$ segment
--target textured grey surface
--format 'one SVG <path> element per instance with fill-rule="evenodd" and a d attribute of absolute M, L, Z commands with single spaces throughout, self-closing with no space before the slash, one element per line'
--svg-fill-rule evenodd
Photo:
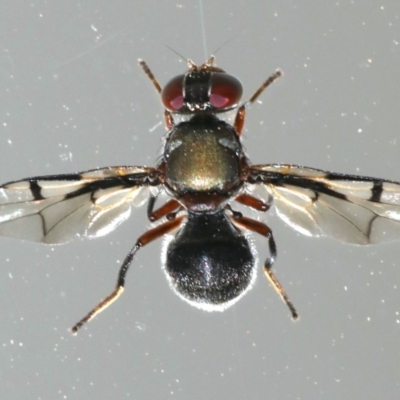
<path fill-rule="evenodd" d="M 203 25 L 205 30 L 207 56 L 224 42 L 233 39 L 217 52 L 217 64 L 242 79 L 247 97 L 279 66 L 285 73 L 248 112 L 244 142 L 254 163 L 283 162 L 400 180 L 399 133 L 400 3 L 393 1 L 281 2 L 204 1 L 190 2 L 117 0 L 76 2 L 1 2 L 0 106 L 0 178 L 2 182 L 23 177 L 77 171 L 108 165 L 155 165 L 164 131 L 161 105 L 152 85 L 137 66 L 137 58 L 145 58 L 161 83 L 185 70 L 185 64 L 163 44 L 200 63 L 205 60 Z M 267 219 L 274 231 L 279 252 L 275 270 L 301 315 L 299 323 L 292 322 L 283 303 L 265 281 L 260 269 L 255 287 L 238 304 L 223 313 L 207 314 L 185 304 L 170 289 L 160 266 L 160 241 L 141 250 L 127 278 L 127 289 L 121 299 L 74 337 L 66 330 L 114 287 L 119 265 L 138 235 L 148 226 L 144 207 L 119 229 L 107 237 L 93 241 L 78 241 L 56 248 L 0 238 L 1 331 L 0 394 L 1 399 L 216 399 L 223 398 L 238 399 L 398 399 L 400 388 L 400 267 L 398 243 L 364 248 L 348 246 L 326 239 L 300 237 L 271 213 Z M 267 254 L 264 241 L 255 238 L 261 259 Z"/>

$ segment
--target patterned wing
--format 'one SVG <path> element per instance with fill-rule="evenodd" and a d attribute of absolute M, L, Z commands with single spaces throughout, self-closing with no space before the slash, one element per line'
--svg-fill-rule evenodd
<path fill-rule="evenodd" d="M 343 242 L 362 245 L 400 240 L 400 183 L 374 178 L 333 173 L 311 168 L 293 165 L 273 164 L 257 165 L 251 168 L 251 182 L 265 184 L 272 197 L 279 216 L 293 228 L 303 234 L 310 236 L 330 236 Z"/>
<path fill-rule="evenodd" d="M 132 205 L 140 205 L 143 201 L 143 193 L 152 185 L 157 184 L 157 174 L 154 169 L 142 167 L 107 167 L 78 173 L 52 176 L 34 177 L 19 181 L 10 182 L 0 186 L 0 235 L 21 239 L 50 244 L 58 244 L 67 242 L 78 236 L 93 238 L 105 235 L 112 231 L 129 217 Z"/>

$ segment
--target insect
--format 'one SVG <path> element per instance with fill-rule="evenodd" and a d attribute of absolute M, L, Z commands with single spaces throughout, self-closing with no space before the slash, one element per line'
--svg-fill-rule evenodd
<path fill-rule="evenodd" d="M 397 240 L 400 235 L 400 183 L 387 180 L 334 173 L 295 165 L 279 164 L 252 165 L 244 152 L 241 139 L 247 105 L 253 103 L 266 88 L 282 74 L 278 70 L 264 82 L 247 102 L 241 104 L 242 86 L 239 80 L 214 65 L 214 56 L 203 64 L 198 66 L 188 59 L 188 71 L 173 78 L 162 88 L 144 61 L 140 64 L 160 95 L 165 111 L 166 134 L 161 159 L 156 167 L 126 166 L 109 167 L 62 175 L 35 177 L 0 185 L 0 235 L 50 244 L 64 243 L 78 236 L 94 238 L 108 234 L 128 218 L 132 207 L 144 192 L 148 197 L 147 215 L 151 222 L 160 222 L 139 237 L 121 265 L 115 290 L 103 300 L 72 328 L 73 334 L 119 297 L 124 289 L 126 274 L 137 251 L 149 243 L 171 232 L 176 232 L 165 250 L 164 265 L 167 276 L 173 288 L 184 299 L 195 306 L 211 311 L 224 309 L 241 297 L 251 285 L 255 275 L 255 255 L 244 232 L 255 232 L 265 237 L 269 247 L 269 254 L 264 263 L 264 272 L 273 287 L 289 308 L 292 318 L 296 319 L 298 314 L 271 268 L 278 254 L 272 231 L 265 223 L 248 217 L 234 208 L 235 203 L 264 213 L 274 204 L 279 216 L 294 229 L 308 236 L 331 236 L 341 241 L 361 245 Z M 268 191 L 267 199 L 254 195 L 248 188 L 262 186 Z M 158 208 L 154 206 L 161 190 L 166 192 L 170 199 Z"/>

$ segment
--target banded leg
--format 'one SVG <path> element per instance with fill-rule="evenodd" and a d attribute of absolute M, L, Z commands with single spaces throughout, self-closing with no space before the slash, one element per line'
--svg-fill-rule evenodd
<path fill-rule="evenodd" d="M 161 86 L 150 69 L 147 64 L 144 60 L 139 59 L 139 64 L 142 68 L 145 73 L 151 81 L 153 84 L 158 93 L 161 94 L 162 89 Z"/>
<path fill-rule="evenodd" d="M 75 334 L 82 328 L 82 326 L 88 322 L 118 299 L 118 297 L 123 293 L 125 282 L 125 277 L 135 255 L 140 248 L 179 227 L 183 219 L 187 216 L 181 216 L 170 221 L 168 221 L 154 228 L 149 230 L 139 237 L 122 264 L 119 273 L 116 287 L 114 291 L 104 299 L 83 318 L 71 328 L 72 333 Z"/>
<path fill-rule="evenodd" d="M 237 226 L 257 233 L 267 238 L 269 246 L 270 256 L 264 261 L 264 272 L 266 276 L 275 290 L 280 296 L 289 309 L 293 319 L 298 319 L 298 313 L 289 299 L 287 294 L 272 270 L 272 266 L 275 261 L 277 254 L 277 250 L 271 229 L 265 224 L 255 220 L 243 216 L 239 213 L 236 212 L 232 214 L 232 222 Z"/>
<path fill-rule="evenodd" d="M 262 84 L 250 98 L 250 99 L 240 106 L 236 115 L 234 126 L 235 129 L 238 133 L 240 137 L 244 124 L 245 118 L 246 108 L 248 104 L 254 103 L 264 90 L 278 78 L 282 75 L 282 71 L 278 70 L 274 73 L 265 81 Z"/>
<path fill-rule="evenodd" d="M 150 69 L 145 61 L 140 59 L 139 64 L 142 68 L 145 73 L 151 81 L 153 85 L 160 95 L 162 90 L 161 86 Z M 174 122 L 171 114 L 168 110 L 164 110 L 164 117 L 166 125 L 168 130 L 172 129 L 174 125 Z"/>

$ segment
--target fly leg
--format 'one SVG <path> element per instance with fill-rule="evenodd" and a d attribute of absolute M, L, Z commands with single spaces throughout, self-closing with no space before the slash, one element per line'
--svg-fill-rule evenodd
<path fill-rule="evenodd" d="M 110 295 L 105 298 L 84 317 L 76 324 L 71 329 L 72 333 L 75 334 L 82 328 L 82 326 L 88 322 L 118 299 L 118 298 L 122 293 L 124 289 L 126 275 L 133 259 L 138 250 L 142 247 L 164 235 L 178 228 L 186 216 L 181 216 L 170 221 L 167 221 L 160 225 L 154 228 L 149 230 L 139 237 L 134 245 L 126 257 L 120 268 L 116 288 Z"/>
<path fill-rule="evenodd" d="M 242 132 L 245 120 L 246 108 L 248 105 L 254 103 L 264 90 L 278 78 L 282 75 L 282 71 L 278 70 L 269 77 L 269 78 L 262 83 L 262 84 L 250 98 L 250 99 L 240 106 L 237 112 L 234 124 L 234 127 L 240 137 Z"/>
<path fill-rule="evenodd" d="M 162 90 L 161 86 L 150 69 L 147 64 L 144 60 L 139 60 L 139 64 L 142 68 L 145 73 L 151 81 L 153 85 L 160 95 Z M 165 109 L 164 112 L 164 117 L 166 125 L 168 130 L 172 129 L 174 125 L 174 122 L 172 117 L 171 112 Z"/>
<path fill-rule="evenodd" d="M 250 218 L 244 217 L 240 212 L 232 211 L 231 221 L 239 228 L 243 228 L 257 233 L 267 238 L 268 242 L 270 255 L 267 258 L 264 263 L 264 272 L 266 276 L 275 290 L 280 296 L 289 309 L 293 319 L 297 319 L 298 315 L 296 310 L 287 295 L 283 287 L 272 270 L 272 266 L 275 261 L 277 254 L 277 250 L 271 229 L 265 224 Z"/>
<path fill-rule="evenodd" d="M 271 205 L 253 196 L 246 193 L 242 193 L 235 198 L 235 202 L 236 201 L 255 210 L 259 211 L 264 212 L 268 211 Z"/>
<path fill-rule="evenodd" d="M 164 217 L 166 217 L 169 221 L 173 220 L 176 216 L 178 212 L 182 210 L 182 206 L 177 200 L 173 199 L 170 200 L 154 211 L 155 202 L 157 197 L 152 195 L 149 199 L 148 203 L 147 214 L 148 218 L 152 223 Z"/>

